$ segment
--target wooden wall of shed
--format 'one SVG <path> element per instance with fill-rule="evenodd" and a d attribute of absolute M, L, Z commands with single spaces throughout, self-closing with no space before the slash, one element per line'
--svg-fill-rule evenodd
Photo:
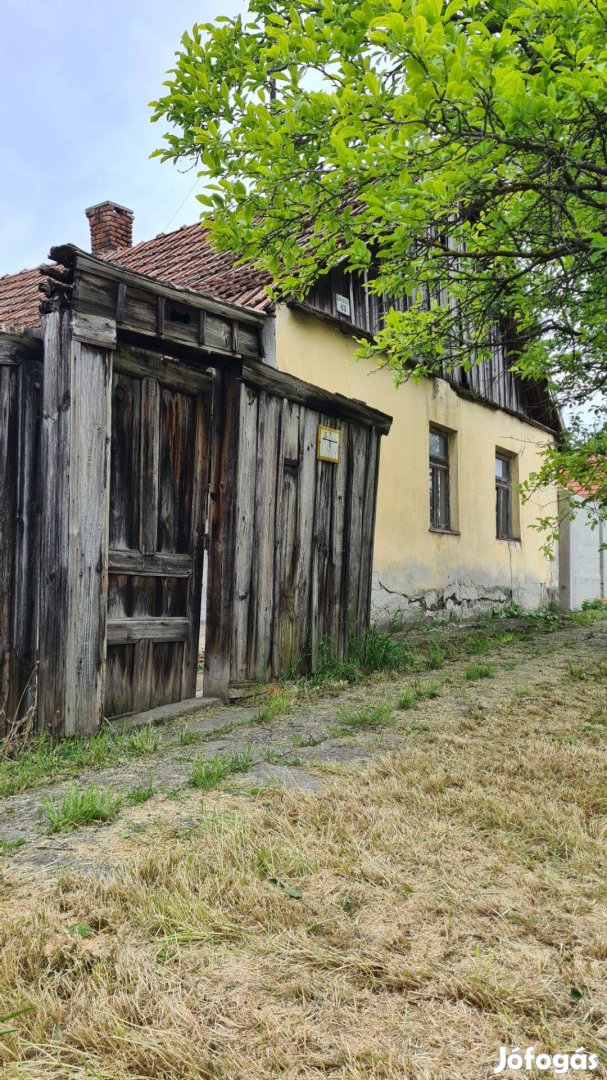
<path fill-rule="evenodd" d="M 321 413 L 300 404 L 243 384 L 241 388 L 237 488 L 237 517 L 230 676 L 231 684 L 270 680 L 301 659 L 314 670 L 320 641 L 331 642 L 341 655 L 350 632 L 361 633 L 369 624 L 373 540 L 380 436 L 376 429 Z M 317 460 L 317 437 L 319 423 L 342 431 L 339 464 Z"/>
<path fill-rule="evenodd" d="M 0 736 L 8 735 L 14 723 L 18 723 L 33 703 L 35 692 L 37 636 L 37 586 L 38 564 L 40 435 L 42 371 L 39 344 L 35 339 L 0 333 Z"/>

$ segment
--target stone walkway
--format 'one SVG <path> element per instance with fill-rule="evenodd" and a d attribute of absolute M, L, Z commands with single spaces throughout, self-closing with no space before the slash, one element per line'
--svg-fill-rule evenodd
<path fill-rule="evenodd" d="M 55 875 L 59 869 L 108 871 L 142 843 L 142 835 L 168 826 L 176 831 L 193 828 L 200 820 L 203 805 L 218 792 L 200 792 L 187 785 L 194 758 L 249 751 L 253 761 L 247 772 L 225 780 L 221 789 L 243 794 L 253 791 L 257 784 L 277 783 L 310 791 L 320 787 L 327 772 L 364 764 L 377 754 L 405 748 L 412 728 L 431 731 L 433 719 L 489 710 L 521 685 L 562 674 L 572 659 L 589 663 L 605 656 L 606 633 L 581 626 L 538 638 L 534 646 L 518 642 L 495 649 L 490 654 L 449 663 L 440 671 L 422 673 L 421 684 L 430 680 L 440 683 L 441 695 L 406 712 L 397 710 L 397 697 L 414 680 L 412 675 L 370 680 L 306 702 L 267 723 L 259 723 L 257 708 L 224 707 L 204 708 L 159 729 L 159 749 L 145 757 L 112 767 L 87 770 L 0 801 L 0 839 L 23 843 L 0 858 L 4 874 L 15 878 Z M 50 798 L 57 803 L 68 787 L 85 787 L 93 783 L 125 795 L 135 788 L 152 787 L 155 795 L 138 806 L 125 805 L 114 822 L 51 835 L 45 831 L 43 800 Z M 336 734 L 341 706 L 373 706 L 383 699 L 395 709 L 393 724 L 364 728 L 350 735 Z M 475 659 L 494 664 L 496 677 L 467 683 L 464 669 Z M 184 733 L 190 733 L 195 741 L 184 743 Z"/>

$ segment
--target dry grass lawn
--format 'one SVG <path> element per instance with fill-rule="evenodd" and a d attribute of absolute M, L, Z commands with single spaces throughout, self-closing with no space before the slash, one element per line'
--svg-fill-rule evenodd
<path fill-rule="evenodd" d="M 501 1043 L 560 1052 L 585 1046 L 607 1061 L 607 755 L 607 680 L 599 662 L 543 680 L 540 655 L 535 682 L 517 687 L 516 671 L 509 672 L 510 691 L 488 708 L 478 704 L 455 712 L 432 700 L 402 718 L 410 733 L 407 746 L 378 758 L 366 770 L 325 769 L 326 787 L 316 794 L 272 790 L 204 795 L 202 824 L 185 837 L 162 837 L 110 877 L 64 880 L 37 893 L 24 882 L 0 892 L 0 1015 L 26 1005 L 32 1010 L 15 1020 L 19 1032 L 0 1038 L 0 1076 L 8 1078 L 114 1080 L 247 1080 L 309 1077 L 464 1080 L 489 1077 Z"/>

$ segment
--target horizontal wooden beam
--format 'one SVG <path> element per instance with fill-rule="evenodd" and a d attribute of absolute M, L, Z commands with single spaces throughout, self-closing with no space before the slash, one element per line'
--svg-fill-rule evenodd
<path fill-rule="evenodd" d="M 270 394 L 288 399 L 320 413 L 375 428 L 383 435 L 387 435 L 391 428 L 392 417 L 363 403 L 340 394 L 336 394 L 303 381 L 293 376 L 270 367 L 266 364 L 244 360 L 243 364 L 242 379 L 245 384 L 265 391 Z"/>
<path fill-rule="evenodd" d="M 75 311 L 72 318 L 72 336 L 76 340 L 108 349 L 115 349 L 117 343 L 116 322 L 112 319 L 100 316 L 91 315 Z"/>
<path fill-rule="evenodd" d="M 247 324 L 261 326 L 267 318 L 263 312 L 218 300 L 203 293 L 175 285 L 169 285 L 143 274 L 95 257 L 72 245 L 63 245 L 51 248 L 50 257 L 63 265 L 76 267 L 83 272 L 89 271 L 106 279 L 123 283 L 128 287 L 153 290 L 154 294 L 181 303 L 190 304 L 194 307 L 231 318 Z"/>
<path fill-rule="evenodd" d="M 349 321 L 333 314 L 315 307 L 311 304 L 304 301 L 289 300 L 286 305 L 291 309 L 302 313 L 338 329 L 347 336 L 373 341 L 375 336 L 372 332 Z"/>
<path fill-rule="evenodd" d="M 145 375 L 158 379 L 165 385 L 187 392 L 206 392 L 210 394 L 212 389 L 212 370 L 201 367 L 199 358 L 197 367 L 187 366 L 179 360 L 173 357 L 167 358 L 149 349 L 120 348 L 114 356 L 114 370 L 138 377 Z"/>
<path fill-rule="evenodd" d="M 40 337 L 25 333 L 21 334 L 16 332 L 0 330 L 0 364 L 19 364 L 24 357 L 33 360 L 43 360 L 43 343 Z"/>
<path fill-rule="evenodd" d="M 109 556 L 109 572 L 114 574 L 159 577 L 177 577 L 186 578 L 191 575 L 193 567 L 192 557 L 186 554 L 175 554 L 171 553 L 163 554 L 145 555 L 138 551 L 110 549 Z"/>
<path fill-rule="evenodd" d="M 176 642 L 188 640 L 190 628 L 190 621 L 186 618 L 138 617 L 140 618 L 108 619 L 107 624 L 107 645 L 132 643 L 142 640 L 153 640 L 161 642 Z"/>

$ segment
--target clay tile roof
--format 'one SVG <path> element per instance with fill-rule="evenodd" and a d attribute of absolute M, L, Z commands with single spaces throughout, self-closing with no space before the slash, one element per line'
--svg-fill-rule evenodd
<path fill-rule="evenodd" d="M 159 280 L 166 284 L 180 285 L 206 294 L 216 299 L 262 311 L 267 311 L 271 305 L 264 287 L 270 280 L 268 275 L 248 265 L 237 266 L 233 255 L 216 252 L 209 241 L 208 232 L 197 223 L 140 243 L 130 248 L 112 250 L 103 256 L 108 261 Z M 39 324 L 39 305 L 41 297 L 37 287 L 41 279 L 38 268 L 0 278 L 0 327 L 19 330 Z"/>
<path fill-rule="evenodd" d="M 40 322 L 39 305 L 42 298 L 38 288 L 41 278 L 38 269 L 23 270 L 17 274 L 0 277 L 0 329 L 22 330 L 36 325 Z"/>
<path fill-rule="evenodd" d="M 168 284 L 180 285 L 225 301 L 263 311 L 267 310 L 270 305 L 264 286 L 270 282 L 270 276 L 248 265 L 238 266 L 233 255 L 217 252 L 210 243 L 207 231 L 197 223 L 140 243 L 130 248 L 109 252 L 103 257 L 134 271 L 142 273 Z"/>

